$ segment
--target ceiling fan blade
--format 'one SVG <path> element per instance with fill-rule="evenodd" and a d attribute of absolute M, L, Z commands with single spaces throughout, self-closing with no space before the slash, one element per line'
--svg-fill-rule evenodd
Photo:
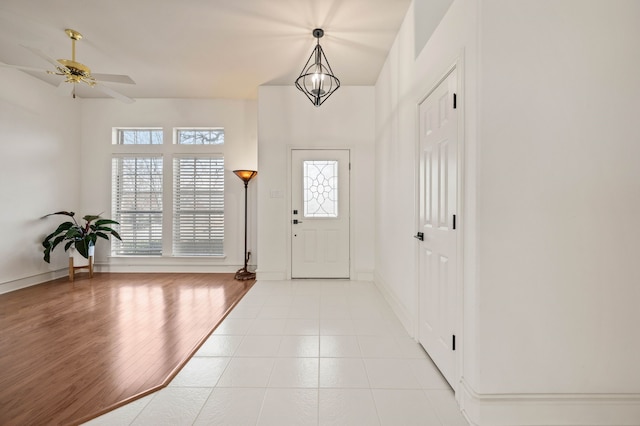
<path fill-rule="evenodd" d="M 45 69 L 36 68 L 32 67 L 28 67 L 16 65 L 5 64 L 0 62 L 0 67 L 5 67 L 17 69 L 25 71 L 40 72 L 45 73 L 49 72 Z"/>
<path fill-rule="evenodd" d="M 100 81 L 119 83 L 128 84 L 136 84 L 130 77 L 126 75 L 106 74 L 96 73 L 92 73 L 92 76 L 95 80 Z"/>
<path fill-rule="evenodd" d="M 72 83 L 68 83 L 64 81 L 59 84 L 55 90 L 55 93 L 60 96 L 66 97 L 70 96 L 73 92 L 74 88 L 74 84 Z"/>
<path fill-rule="evenodd" d="M 52 64 L 53 65 L 57 68 L 59 67 L 66 68 L 61 63 L 54 59 L 50 57 L 43 52 L 38 49 L 23 45 L 20 45 L 23 47 L 29 50 L 33 53 Z"/>
<path fill-rule="evenodd" d="M 112 89 L 98 83 L 93 86 L 93 87 L 98 90 L 108 95 L 125 103 L 131 104 L 132 103 L 136 101 Z"/>

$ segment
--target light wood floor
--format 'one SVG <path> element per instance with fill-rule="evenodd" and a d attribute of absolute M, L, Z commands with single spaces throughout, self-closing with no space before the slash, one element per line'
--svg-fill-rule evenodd
<path fill-rule="evenodd" d="M 0 295 L 0 425 L 78 424 L 165 386 L 194 353 L 231 309 L 253 285 L 253 281 L 235 281 L 232 274 L 97 274 L 91 279 L 85 274 L 78 274 L 74 283 L 70 283 L 66 278 Z"/>

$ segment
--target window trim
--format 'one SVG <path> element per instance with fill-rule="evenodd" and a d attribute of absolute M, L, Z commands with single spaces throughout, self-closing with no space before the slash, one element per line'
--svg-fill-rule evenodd
<path fill-rule="evenodd" d="M 161 127 L 114 127 L 112 130 L 112 145 L 130 147 L 149 147 L 153 146 L 156 147 L 164 145 L 165 138 L 164 137 L 164 129 Z M 128 144 L 120 143 L 121 138 L 120 136 L 122 131 L 127 131 L 127 130 L 154 131 L 158 131 L 162 132 L 162 139 L 161 143 L 157 144 Z"/>
<path fill-rule="evenodd" d="M 224 129 L 224 127 L 173 127 L 173 144 L 180 147 L 223 147 L 225 143 L 224 137 L 226 136 Z M 182 131 L 203 131 L 201 130 L 212 131 L 218 130 L 222 131 L 223 137 L 223 142 L 218 144 L 179 144 L 179 133 Z"/>
<path fill-rule="evenodd" d="M 223 167 L 225 181 L 223 194 L 225 206 L 223 247 L 221 255 L 174 255 L 173 250 L 173 228 L 174 224 L 173 199 L 173 166 L 174 158 L 181 156 L 222 156 L 226 166 L 225 144 L 176 144 L 177 130 L 184 129 L 192 130 L 213 129 L 219 129 L 225 132 L 225 127 L 221 126 L 196 127 L 190 126 L 177 127 L 159 126 L 118 126 L 112 128 L 112 137 L 117 139 L 117 131 L 121 129 L 161 129 L 163 133 L 163 144 L 130 144 L 124 145 L 112 143 L 111 158 L 139 156 L 158 156 L 163 157 L 163 198 L 162 231 L 163 235 L 162 254 L 150 256 L 142 255 L 126 255 L 114 254 L 112 249 L 109 250 L 109 263 L 116 265 L 126 265 L 128 260 L 117 260 L 120 259 L 128 259 L 132 264 L 146 265 L 150 264 L 169 265 L 172 259 L 180 259 L 179 264 L 192 265 L 204 268 L 209 265 L 205 259 L 216 264 L 227 258 L 226 251 L 229 246 L 227 241 L 229 221 L 226 215 L 226 207 L 228 191 L 234 191 L 227 184 L 227 170 Z M 113 186 L 112 193 L 110 206 L 113 206 Z"/>

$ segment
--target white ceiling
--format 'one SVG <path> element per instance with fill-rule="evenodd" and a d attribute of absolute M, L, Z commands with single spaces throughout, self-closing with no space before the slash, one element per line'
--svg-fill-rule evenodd
<path fill-rule="evenodd" d="M 378 75 L 408 8 L 410 0 L 80 0 L 0 0 L 0 61 L 9 64 L 46 69 L 51 69 L 52 65 L 20 45 L 36 48 L 55 59 L 71 59 L 71 41 L 64 32 L 65 28 L 76 29 L 85 37 L 77 43 L 76 60 L 90 67 L 93 72 L 130 75 L 137 85 L 104 83 L 109 87 L 133 98 L 212 98 L 255 99 L 259 85 L 292 85 L 316 44 L 311 31 L 318 26 L 326 31 L 320 42 L 336 75 L 343 85 L 374 85 Z M 80 86 L 76 93 L 81 97 L 106 97 L 101 92 Z M 39 73 L 31 74 L 56 85 L 63 78 Z"/>

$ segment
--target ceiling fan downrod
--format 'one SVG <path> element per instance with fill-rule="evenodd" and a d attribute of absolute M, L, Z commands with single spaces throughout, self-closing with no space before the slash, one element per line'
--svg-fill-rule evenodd
<path fill-rule="evenodd" d="M 82 34 L 72 29 L 65 29 L 65 33 L 69 36 L 72 41 L 72 61 L 76 62 L 76 41 L 82 39 Z"/>

